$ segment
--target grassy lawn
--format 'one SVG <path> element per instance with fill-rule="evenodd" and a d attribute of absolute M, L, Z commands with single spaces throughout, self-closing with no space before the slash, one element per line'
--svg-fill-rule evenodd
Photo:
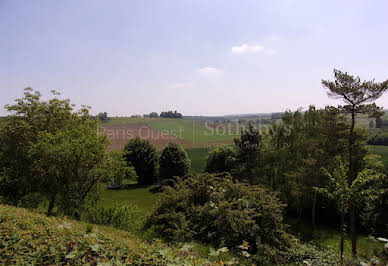
<path fill-rule="evenodd" d="M 187 149 L 186 151 L 191 161 L 191 170 L 195 172 L 200 173 L 204 172 L 204 170 L 206 162 L 206 157 L 208 153 L 211 150 L 208 148 L 195 148 L 191 149 Z"/>
<path fill-rule="evenodd" d="M 382 158 L 382 159 L 387 166 L 388 164 L 388 146 L 373 146 L 369 145 L 368 147 L 372 153 L 379 154 Z"/>

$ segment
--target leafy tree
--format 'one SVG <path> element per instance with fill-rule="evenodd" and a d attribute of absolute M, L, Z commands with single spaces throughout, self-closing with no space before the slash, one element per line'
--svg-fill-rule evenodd
<path fill-rule="evenodd" d="M 137 137 L 127 141 L 129 142 L 125 145 L 123 155 L 126 161 L 128 166 L 132 166 L 134 167 L 138 177 L 138 184 L 144 185 L 148 185 L 155 184 L 156 180 L 157 155 L 156 150 L 149 140 L 143 139 Z"/>
<path fill-rule="evenodd" d="M 128 179 L 132 181 L 136 181 L 138 178 L 135 170 L 133 166 L 128 167 L 127 163 L 126 162 L 121 153 L 110 153 L 106 161 L 106 166 L 107 172 L 104 180 L 110 182 L 110 187 L 121 187 L 122 185 L 122 181 L 126 179 Z"/>
<path fill-rule="evenodd" d="M 233 147 L 229 146 L 219 146 L 209 152 L 207 157 L 206 160 L 206 164 L 205 171 L 209 173 L 217 173 L 228 172 L 230 173 L 234 167 L 235 162 L 236 158 L 236 152 Z"/>
<path fill-rule="evenodd" d="M 24 198 L 33 195 L 42 195 L 49 203 L 47 213 L 51 215 L 55 205 L 70 215 L 76 215 L 90 193 L 95 188 L 97 183 L 103 175 L 103 168 L 107 138 L 96 134 L 97 126 L 97 121 L 90 117 L 87 107 L 75 112 L 69 100 L 61 100 L 57 98 L 58 93 L 52 92 L 54 97 L 47 101 L 43 101 L 39 92 L 26 88 L 23 98 L 16 99 L 14 105 L 7 105 L 6 110 L 11 113 L 5 119 L 0 130 L 0 171 L 3 175 L 0 181 L 0 192 L 3 198 L 10 204 L 17 204 Z"/>
<path fill-rule="evenodd" d="M 153 112 L 151 112 L 149 116 L 150 117 L 152 118 L 160 116 L 157 114 L 159 113 Z"/>
<path fill-rule="evenodd" d="M 237 150 L 236 167 L 233 172 L 238 179 L 247 181 L 251 184 L 256 184 L 259 182 L 257 178 L 260 168 L 259 170 L 260 165 L 259 165 L 261 153 L 261 136 L 259 131 L 250 123 L 248 123 L 248 127 L 246 130 L 242 129 L 240 138 L 235 138 L 234 141 Z"/>
<path fill-rule="evenodd" d="M 362 114 L 367 114 L 372 117 L 378 117 L 382 115 L 381 108 L 377 107 L 373 102 L 379 98 L 384 92 L 388 90 L 388 80 L 381 83 L 378 83 L 373 80 L 369 81 L 363 81 L 359 78 L 342 72 L 338 70 L 334 70 L 334 77 L 335 81 L 322 80 L 322 84 L 328 91 L 328 96 L 335 99 L 341 99 L 345 102 L 345 106 L 338 106 L 339 110 L 343 113 L 350 116 L 350 123 L 348 135 L 348 152 L 347 156 L 348 170 L 348 185 L 350 186 L 357 176 L 356 167 L 357 154 L 356 153 L 356 141 L 355 124 L 357 115 Z M 357 254 L 357 250 L 356 243 L 357 239 L 356 226 L 356 218 L 354 202 L 354 197 L 350 197 L 349 202 L 349 209 L 350 223 L 352 238 L 352 252 L 355 257 Z"/>
<path fill-rule="evenodd" d="M 108 116 L 107 112 L 100 112 L 97 117 L 98 117 L 98 119 L 102 122 L 106 122 L 110 120 L 110 118 Z"/>
<path fill-rule="evenodd" d="M 269 186 L 274 190 L 278 190 L 282 199 L 289 204 L 289 210 L 296 208 L 299 222 L 304 208 L 306 204 L 311 205 L 311 213 L 313 229 L 314 234 L 317 199 L 317 195 L 313 187 L 325 184 L 325 178 L 320 169 L 327 166 L 336 155 L 342 155 L 344 151 L 344 130 L 346 129 L 343 117 L 336 108 L 328 107 L 322 110 L 316 110 L 314 106 L 310 106 L 308 110 L 303 114 L 298 110 L 294 112 L 287 111 L 284 114 L 281 122 L 272 124 L 264 135 L 263 166 L 263 172 L 267 183 L 262 183 Z"/>
<path fill-rule="evenodd" d="M 341 237 L 340 244 L 341 260 L 343 260 L 345 224 L 345 216 L 348 212 L 349 209 L 350 199 L 354 199 L 357 204 L 356 206 L 363 206 L 367 202 L 372 202 L 372 205 L 378 200 L 381 193 L 382 182 L 386 179 L 386 176 L 381 172 L 382 164 L 378 157 L 374 155 L 366 155 L 363 160 L 364 167 L 358 174 L 351 184 L 348 183 L 348 175 L 347 173 L 348 169 L 342 161 L 341 157 L 337 156 L 330 170 L 324 169 L 329 181 L 327 186 L 324 188 L 317 188 L 316 190 L 320 193 L 336 202 L 338 210 L 341 216 Z"/>
<path fill-rule="evenodd" d="M 170 142 L 163 150 L 160 157 L 160 177 L 163 181 L 163 179 L 170 179 L 174 177 L 174 176 L 181 177 L 185 176 L 190 170 L 191 163 L 186 152 L 178 143 Z"/>
<path fill-rule="evenodd" d="M 172 112 L 174 111 L 168 111 L 166 112 L 162 112 L 160 115 L 160 117 L 167 118 L 181 118 L 183 117 L 182 114 L 176 111 Z"/>

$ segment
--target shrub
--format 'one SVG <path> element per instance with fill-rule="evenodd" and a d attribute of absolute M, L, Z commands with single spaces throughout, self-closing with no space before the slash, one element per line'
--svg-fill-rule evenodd
<path fill-rule="evenodd" d="M 166 187 L 160 197 L 155 208 L 146 221 L 145 228 L 152 228 L 156 234 L 167 240 L 180 242 L 196 240 L 207 244 L 209 243 L 219 247 L 226 246 L 232 249 L 246 241 L 248 247 L 247 252 L 254 254 L 274 254 L 288 251 L 294 241 L 285 231 L 285 226 L 282 219 L 282 213 L 285 206 L 277 198 L 276 194 L 259 187 L 233 182 L 230 175 L 225 173 L 216 175 L 207 174 L 195 176 L 189 176 L 184 180 L 177 180 L 175 187 Z"/>
<path fill-rule="evenodd" d="M 125 146 L 123 155 L 126 161 L 128 166 L 132 166 L 134 167 L 138 177 L 138 184 L 143 185 L 150 185 L 155 183 L 156 181 L 157 154 L 155 149 L 151 143 L 147 140 L 139 139 L 141 138 L 137 137 L 130 140 Z"/>
<path fill-rule="evenodd" d="M 160 177 L 163 181 L 163 179 L 170 179 L 175 176 L 184 177 L 189 171 L 191 163 L 186 152 L 180 145 L 176 143 L 170 142 L 163 150 L 161 154 L 160 161 Z"/>
<path fill-rule="evenodd" d="M 217 173 L 228 172 L 230 173 L 234 166 L 234 165 L 236 158 L 236 153 L 232 146 L 219 146 L 209 152 L 206 160 L 206 164 L 205 171 L 209 173 Z"/>
<path fill-rule="evenodd" d="M 135 231 L 139 228 L 141 221 L 137 211 L 137 207 L 132 205 L 127 206 L 103 207 L 96 207 L 88 209 L 85 216 L 85 221 L 92 223 L 97 224 L 115 227 L 115 228 L 124 230 L 129 231 Z"/>

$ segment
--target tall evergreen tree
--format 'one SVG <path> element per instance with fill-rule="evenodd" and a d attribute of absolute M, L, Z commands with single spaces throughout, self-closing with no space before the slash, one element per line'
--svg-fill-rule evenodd
<path fill-rule="evenodd" d="M 334 70 L 334 81 L 322 80 L 322 85 L 328 90 L 327 94 L 331 98 L 344 100 L 345 105 L 337 107 L 339 110 L 350 117 L 349 129 L 347 138 L 348 152 L 347 156 L 348 170 L 348 183 L 350 186 L 357 176 L 356 167 L 357 154 L 356 153 L 356 136 L 355 127 L 357 114 L 367 114 L 372 117 L 378 117 L 382 115 L 381 108 L 377 107 L 374 101 L 381 97 L 383 93 L 388 90 L 388 80 L 380 83 L 373 81 L 363 81 L 359 78 L 342 72 L 338 70 Z M 355 201 L 352 195 L 349 200 L 349 211 L 352 240 L 352 252 L 355 257 L 357 254 L 357 247 L 356 241 L 357 237 L 356 226 Z"/>

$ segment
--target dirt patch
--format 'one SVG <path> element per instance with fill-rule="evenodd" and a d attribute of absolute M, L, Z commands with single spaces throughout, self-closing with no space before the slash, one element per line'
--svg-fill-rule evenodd
<path fill-rule="evenodd" d="M 119 125 L 105 125 L 100 128 L 100 133 L 106 134 L 111 143 L 109 147 L 109 150 L 115 151 L 123 148 L 130 138 L 131 139 L 137 137 L 139 137 L 143 139 L 147 139 L 159 150 L 166 146 L 170 142 L 175 142 L 181 145 L 185 148 L 192 148 L 193 144 L 180 138 L 179 132 L 165 130 L 161 131 L 155 130 L 150 127 L 145 123 L 135 123 L 137 124 Z"/>

